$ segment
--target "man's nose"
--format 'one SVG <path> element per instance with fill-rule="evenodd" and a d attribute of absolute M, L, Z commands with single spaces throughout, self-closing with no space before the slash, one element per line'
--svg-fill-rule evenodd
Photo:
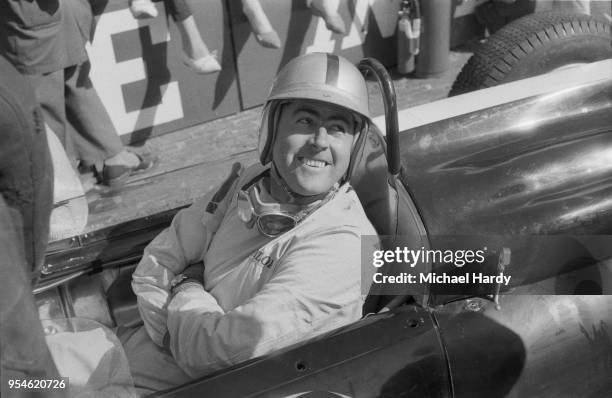
<path fill-rule="evenodd" d="M 328 146 L 328 134 L 327 130 L 324 126 L 320 126 L 313 135 L 311 141 L 311 143 L 315 146 L 319 148 L 327 148 Z"/>

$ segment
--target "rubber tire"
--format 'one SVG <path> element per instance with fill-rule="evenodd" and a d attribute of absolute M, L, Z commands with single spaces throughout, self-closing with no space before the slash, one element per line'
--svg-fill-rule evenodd
<path fill-rule="evenodd" d="M 612 57 L 612 43 L 610 34 L 610 24 L 585 14 L 549 12 L 542 12 L 525 16 L 510 23 L 489 37 L 486 42 L 479 46 L 460 72 L 451 89 L 449 96 L 452 96 L 548 72 L 564 65 L 575 63 L 588 63 Z"/>

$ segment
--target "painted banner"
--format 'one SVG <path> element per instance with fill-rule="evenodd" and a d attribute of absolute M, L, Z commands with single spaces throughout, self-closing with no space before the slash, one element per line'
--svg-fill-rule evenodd
<path fill-rule="evenodd" d="M 328 30 L 323 19 L 315 15 L 304 0 L 259 0 L 273 27 L 279 35 L 283 45 L 278 49 L 264 48 L 256 41 L 239 0 L 188 0 L 202 37 L 209 49 L 217 51 L 222 71 L 200 76 L 182 64 L 183 51 L 181 37 L 174 21 L 168 14 L 168 7 L 164 1 L 155 2 L 159 15 L 152 19 L 134 19 L 129 9 L 127 0 L 91 0 L 97 22 L 89 50 L 92 65 L 91 78 L 119 133 L 126 142 L 142 141 L 150 137 L 235 113 L 261 104 L 265 99 L 272 81 L 278 70 L 292 58 L 301 54 L 313 52 L 331 52 L 342 55 L 355 62 L 366 56 L 375 57 L 388 67 L 396 65 L 396 28 L 401 0 L 327 0 L 336 7 L 347 28 L 347 35 L 336 34 Z M 483 0 L 466 0 L 454 12 L 459 18 L 469 13 Z"/>

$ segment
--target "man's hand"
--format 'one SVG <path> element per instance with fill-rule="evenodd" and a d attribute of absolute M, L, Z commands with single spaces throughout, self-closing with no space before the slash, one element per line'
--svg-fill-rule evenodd
<path fill-rule="evenodd" d="M 194 285 L 197 287 L 203 288 L 204 284 L 204 279 L 203 275 L 204 271 L 204 265 L 201 261 L 200 263 L 192 264 L 186 268 L 171 281 L 170 289 L 170 293 L 172 297 L 178 292 L 187 288 Z"/>
<path fill-rule="evenodd" d="M 193 264 L 184 269 L 182 273 L 184 275 L 189 279 L 191 280 L 192 279 L 197 280 L 200 284 L 204 285 L 204 266 L 203 262 L 198 262 L 200 263 Z"/>
<path fill-rule="evenodd" d="M 186 277 L 174 287 L 171 288 L 171 299 L 176 294 L 181 291 L 187 289 L 194 286 L 202 289 L 204 284 L 204 266 L 203 262 L 198 262 L 190 265 L 179 274 Z M 163 347 L 167 349 L 170 353 L 170 336 L 167 330 L 163 338 Z"/>

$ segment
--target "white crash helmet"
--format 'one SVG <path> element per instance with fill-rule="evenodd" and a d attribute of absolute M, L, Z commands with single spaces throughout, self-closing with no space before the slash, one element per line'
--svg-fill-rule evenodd
<path fill-rule="evenodd" d="M 349 109 L 359 116 L 360 123 L 357 128 L 360 133 L 359 138 L 355 144 L 351 156 L 351 160 L 344 180 L 350 178 L 353 166 L 361 154 L 363 145 L 371 120 L 369 113 L 368 94 L 365 80 L 357 68 L 349 61 L 338 55 L 326 53 L 313 53 L 296 57 L 284 66 L 273 82 L 268 98 L 263 109 L 259 133 L 258 153 L 261 164 L 266 165 L 272 161 L 272 150 L 278 124 L 280 104 L 293 99 L 308 99 L 330 103 Z"/>

